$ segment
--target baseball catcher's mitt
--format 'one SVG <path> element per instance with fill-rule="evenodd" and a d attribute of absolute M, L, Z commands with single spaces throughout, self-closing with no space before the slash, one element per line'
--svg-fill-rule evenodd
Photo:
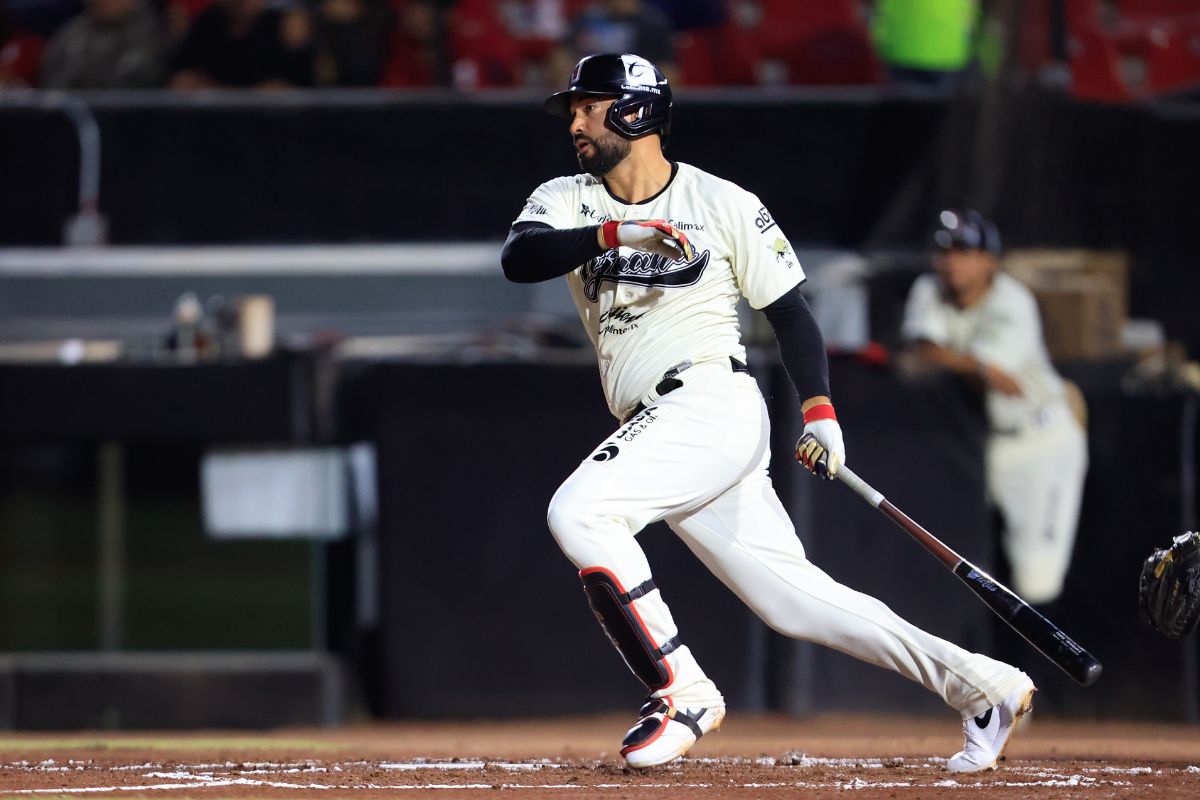
<path fill-rule="evenodd" d="M 1170 548 L 1155 550 L 1144 563 L 1139 584 L 1139 599 L 1141 608 L 1155 628 L 1165 636 L 1175 639 L 1181 638 L 1194 628 L 1200 615 L 1200 533 L 1189 532 L 1174 538 Z"/>

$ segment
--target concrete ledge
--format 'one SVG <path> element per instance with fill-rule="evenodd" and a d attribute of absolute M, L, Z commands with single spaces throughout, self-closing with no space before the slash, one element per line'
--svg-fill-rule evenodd
<path fill-rule="evenodd" d="M 39 653 L 0 655 L 0 728 L 34 730 L 149 728 L 252 728 L 291 725 L 338 725 L 345 714 L 345 678 L 342 663 L 329 654 L 304 651 L 260 652 Z"/>

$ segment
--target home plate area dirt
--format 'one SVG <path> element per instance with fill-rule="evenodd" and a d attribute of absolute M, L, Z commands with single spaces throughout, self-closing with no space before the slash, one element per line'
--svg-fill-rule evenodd
<path fill-rule="evenodd" d="M 959 747 L 959 734 L 945 720 L 836 716 L 807 718 L 733 717 L 719 734 L 707 736 L 684 760 L 640 773 L 624 768 L 615 747 L 627 723 L 623 717 L 601 716 L 545 720 L 410 723 L 270 732 L 10 734 L 0 737 L 0 797 L 134 797 L 183 798 L 382 797 L 481 798 L 496 792 L 520 798 L 814 798 L 837 797 L 876 798 L 1200 798 L 1200 729 L 1195 726 L 1036 720 L 1016 735 L 998 771 L 966 776 L 945 772 L 945 759 Z"/>

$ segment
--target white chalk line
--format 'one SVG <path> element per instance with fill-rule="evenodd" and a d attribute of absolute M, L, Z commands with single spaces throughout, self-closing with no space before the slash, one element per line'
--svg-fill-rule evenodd
<path fill-rule="evenodd" d="M 174 783 L 84 787 L 48 787 L 6 791 L 10 794 L 76 794 L 131 791 L 156 791 L 243 786 L 305 790 L 387 790 L 394 791 L 512 789 L 570 790 L 648 788 L 794 788 L 855 790 L 896 788 L 1077 787 L 1131 787 L 1133 782 L 1098 776 L 1103 775 L 1161 775 L 1169 772 L 1200 773 L 1200 767 L 1191 766 L 1178 770 L 1155 769 L 1151 767 L 1082 767 L 1067 772 L 1032 766 L 1008 765 L 1003 772 L 1014 773 L 1015 780 L 960 781 L 950 778 L 928 781 L 908 781 L 868 780 L 857 776 L 851 780 L 815 781 L 796 780 L 739 784 L 671 783 L 526 784 L 522 783 L 396 784 L 309 783 L 245 777 L 216 776 L 215 770 L 227 770 L 240 776 L 268 774 L 314 774 L 343 772 L 345 767 L 373 767 L 401 772 L 434 771 L 458 772 L 493 768 L 515 773 L 580 766 L 578 762 L 565 763 L 542 759 L 524 762 L 456 759 L 438 760 L 420 758 L 409 761 L 370 762 L 363 760 L 336 763 L 326 768 L 309 761 L 275 762 L 229 762 L 178 766 L 167 772 L 158 764 L 104 766 L 72 759 L 62 765 L 51 759 L 34 764 L 26 761 L 12 762 L 1 766 L 37 773 L 94 770 L 145 771 L 144 778 L 167 779 Z M 683 759 L 674 765 L 758 765 L 789 771 L 818 767 L 881 769 L 898 767 L 937 768 L 946 761 L 937 757 L 907 760 L 903 758 L 873 758 L 857 759 L 810 757 L 801 753 L 785 753 L 783 757 Z"/>

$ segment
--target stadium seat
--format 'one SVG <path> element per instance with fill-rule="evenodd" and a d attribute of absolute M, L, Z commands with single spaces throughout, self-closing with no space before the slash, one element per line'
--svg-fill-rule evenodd
<path fill-rule="evenodd" d="M 1149 91 L 1158 94 L 1200 85 L 1200 23 L 1192 26 L 1179 25 L 1168 28 L 1160 28 L 1153 48 L 1149 49 L 1146 61 L 1146 80 Z"/>
<path fill-rule="evenodd" d="M 879 83 L 882 78 L 882 70 L 865 29 L 844 27 L 823 29 L 815 31 L 796 43 L 783 60 L 788 70 L 788 82 L 792 84 L 822 86 L 868 85 Z"/>
<path fill-rule="evenodd" d="M 1195 0 L 1115 0 L 1116 11 L 1125 19 L 1144 19 L 1148 18 L 1161 20 L 1178 19 L 1200 14 L 1200 4 Z"/>
<path fill-rule="evenodd" d="M 454 85 L 461 89 L 489 88 L 511 86 L 517 83 L 520 48 L 497 15 L 495 5 L 489 0 L 460 0 L 448 14 L 447 37 L 451 59 Z"/>
<path fill-rule="evenodd" d="M 1120 76 L 1120 54 L 1114 41 L 1093 25 L 1072 27 L 1069 51 L 1072 76 L 1072 91 L 1075 96 L 1084 99 L 1111 102 L 1125 102 L 1131 100 L 1133 95 Z"/>
<path fill-rule="evenodd" d="M 759 58 L 753 39 L 737 27 L 728 25 L 694 29 L 680 35 L 677 40 L 677 56 L 683 83 L 690 86 L 740 86 L 755 85 L 758 81 L 756 66 Z"/>
<path fill-rule="evenodd" d="M 730 31 L 727 50 L 738 53 L 741 59 L 754 58 L 757 82 L 809 85 L 849 85 L 878 83 L 882 73 L 874 52 L 860 4 L 857 0 L 827 0 L 821 3 L 798 3 L 793 0 L 734 0 L 730 5 Z"/>

